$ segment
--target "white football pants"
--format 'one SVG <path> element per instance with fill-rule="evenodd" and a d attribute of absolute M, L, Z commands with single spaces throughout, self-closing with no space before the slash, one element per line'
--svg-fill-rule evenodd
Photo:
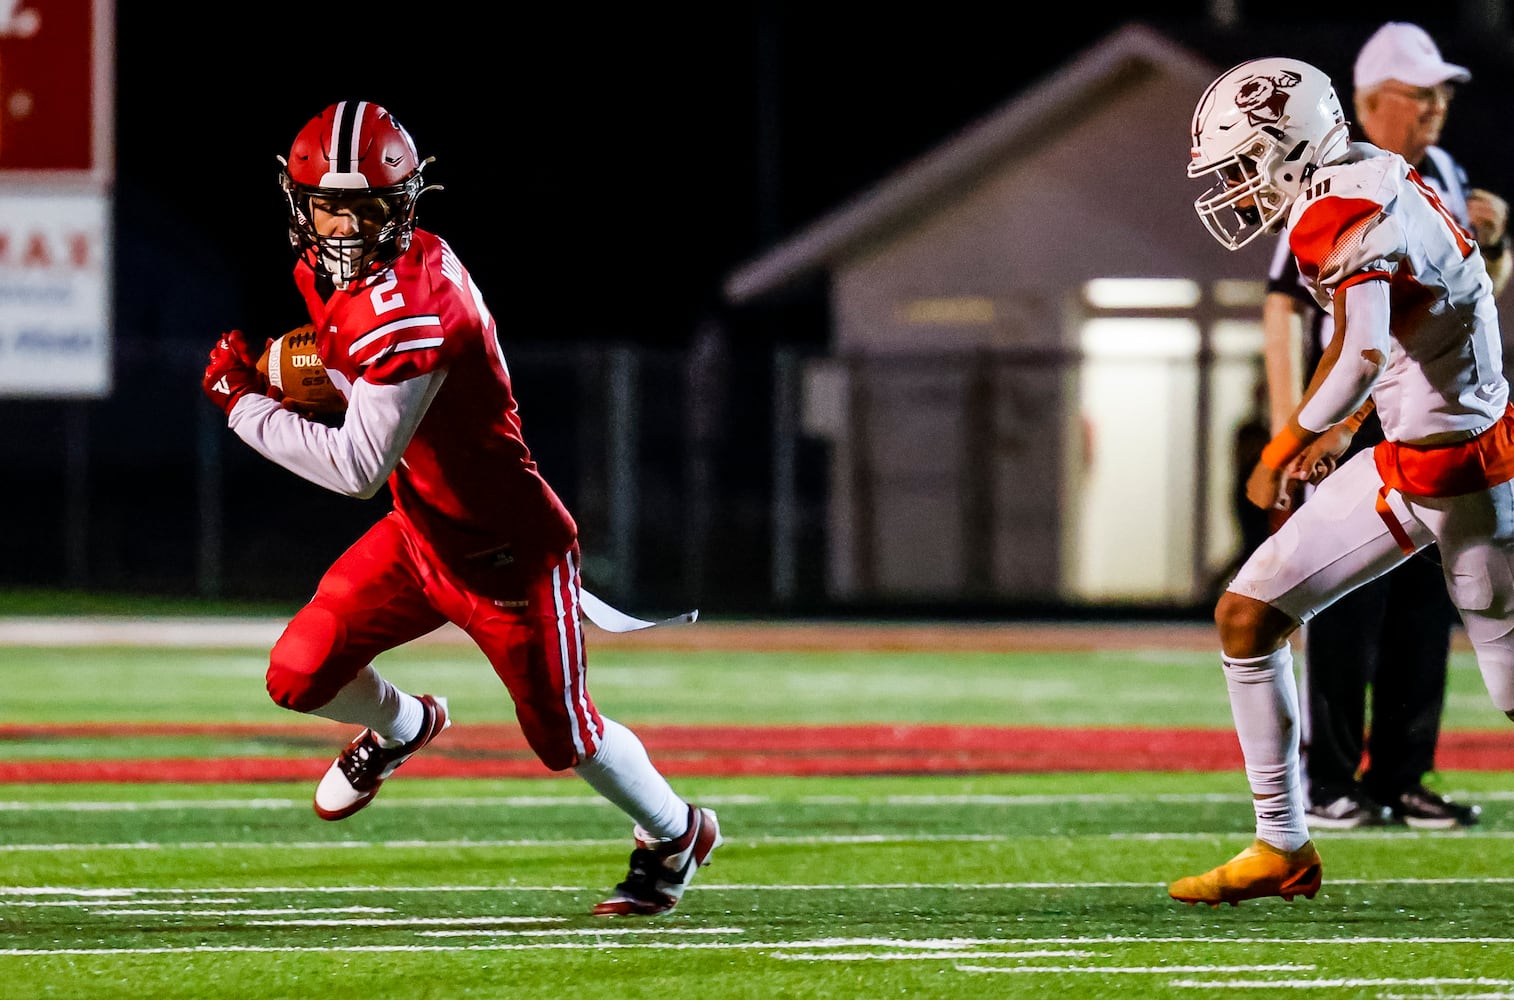
<path fill-rule="evenodd" d="M 1375 507 L 1382 482 L 1369 449 L 1353 456 L 1319 484 L 1301 507 L 1251 555 L 1227 589 L 1260 600 L 1305 623 L 1345 593 L 1393 569 L 1407 558 Z M 1484 491 L 1451 498 L 1404 497 L 1395 492 L 1388 494 L 1392 514 L 1418 549 L 1437 542 L 1451 599 L 1459 611 L 1487 689 L 1496 707 L 1506 713 L 1514 711 L 1514 484 L 1505 483 Z"/>

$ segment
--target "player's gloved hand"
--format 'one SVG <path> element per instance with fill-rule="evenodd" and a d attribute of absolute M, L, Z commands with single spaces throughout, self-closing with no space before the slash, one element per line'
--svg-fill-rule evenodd
<path fill-rule="evenodd" d="M 255 356 L 250 349 L 245 336 L 240 330 L 232 330 L 220 336 L 210 354 L 201 385 L 208 399 L 229 415 L 237 400 L 248 392 L 262 393 L 266 388 L 264 377 L 257 369 Z"/>

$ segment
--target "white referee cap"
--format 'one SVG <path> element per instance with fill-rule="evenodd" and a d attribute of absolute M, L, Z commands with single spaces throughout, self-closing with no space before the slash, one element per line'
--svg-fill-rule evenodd
<path fill-rule="evenodd" d="M 1372 35 L 1360 50 L 1354 65 L 1354 88 L 1360 91 L 1369 89 L 1388 80 L 1396 80 L 1415 87 L 1432 87 L 1446 82 L 1465 83 L 1471 79 L 1471 72 L 1465 67 L 1444 61 L 1435 42 L 1423 28 L 1408 22 L 1386 22 Z"/>

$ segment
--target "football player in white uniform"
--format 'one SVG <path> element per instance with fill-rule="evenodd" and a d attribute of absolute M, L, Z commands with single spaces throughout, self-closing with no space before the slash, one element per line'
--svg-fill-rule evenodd
<path fill-rule="evenodd" d="M 1270 509 L 1290 479 L 1319 484 L 1312 498 L 1249 557 L 1215 607 L 1225 678 L 1254 803 L 1257 837 L 1248 849 L 1208 873 L 1176 880 L 1168 889 L 1175 900 L 1216 905 L 1269 896 L 1312 898 L 1321 885 L 1321 861 L 1307 827 L 1299 763 L 1299 714 L 1289 635 L 1334 600 L 1393 568 L 1430 543 L 1439 543 L 1448 585 L 1495 705 L 1514 719 L 1514 431 L 1491 281 L 1477 243 L 1401 155 L 1349 140 L 1343 110 L 1328 75 L 1299 60 L 1266 57 L 1233 67 L 1207 88 L 1195 111 L 1189 176 L 1213 183 L 1194 203 L 1202 222 L 1222 245 L 1234 251 L 1267 232 L 1283 231 L 1317 302 L 1334 315 L 1335 332 L 1297 408 L 1265 450 L 1246 484 L 1250 502 Z M 1336 466 L 1361 418 L 1375 406 L 1387 440 Z"/>

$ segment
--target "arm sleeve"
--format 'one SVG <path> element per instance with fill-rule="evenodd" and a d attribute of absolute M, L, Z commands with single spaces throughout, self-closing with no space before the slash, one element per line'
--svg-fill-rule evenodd
<path fill-rule="evenodd" d="M 1344 285 L 1335 292 L 1338 301 L 1344 296 L 1343 308 L 1337 307 L 1345 322 L 1338 324 L 1335 337 L 1339 349 L 1333 359 L 1329 350 L 1321 363 L 1321 376 L 1311 387 L 1295 419 L 1303 429 L 1322 432 L 1352 415 L 1365 403 L 1387 362 L 1390 346 L 1390 309 L 1389 288 L 1385 273 Z"/>
<path fill-rule="evenodd" d="M 340 427 L 330 427 L 301 417 L 270 398 L 249 393 L 243 396 L 230 413 L 229 426 L 244 442 L 271 461 L 313 483 L 337 493 L 360 498 L 375 496 L 393 471 L 446 375 L 443 368 L 396 383 L 379 386 L 360 377 L 352 386 L 345 418 Z"/>

